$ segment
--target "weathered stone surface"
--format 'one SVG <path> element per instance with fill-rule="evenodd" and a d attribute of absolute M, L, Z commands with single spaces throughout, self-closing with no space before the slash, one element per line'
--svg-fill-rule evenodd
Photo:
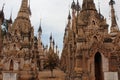
<path fill-rule="evenodd" d="M 104 72 L 104 80 L 118 80 L 118 72 Z"/>
<path fill-rule="evenodd" d="M 117 53 L 119 53 L 120 46 L 118 45 L 120 39 L 119 38 L 120 32 L 118 28 L 115 15 L 114 4 L 114 0 L 110 0 L 111 14 L 111 21 L 110 34 L 109 31 L 109 25 L 108 25 L 106 20 L 102 14 L 95 8 L 95 5 L 94 0 L 83 0 L 82 9 L 80 10 L 79 11 L 73 8 L 72 9 L 72 18 L 70 19 L 68 19 L 68 23 L 65 31 L 62 55 L 61 58 L 61 67 L 67 74 L 70 80 L 77 80 L 78 77 L 78 79 L 89 80 L 118 80 L 118 76 L 120 76 L 113 72 L 119 72 L 119 62 L 120 62 L 119 58 L 120 58 Z M 104 72 L 111 72 L 109 75 L 109 73 L 104 76 Z M 112 75 L 113 74 L 112 79 L 108 78 L 108 76 Z M 113 79 L 113 76 L 114 77 L 116 78 Z M 73 0 L 73 2 L 72 5 L 74 2 Z M 77 4 L 79 3 L 78 1 Z"/>

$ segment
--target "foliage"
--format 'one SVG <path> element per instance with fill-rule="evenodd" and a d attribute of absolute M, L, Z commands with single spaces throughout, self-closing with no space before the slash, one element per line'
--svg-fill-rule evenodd
<path fill-rule="evenodd" d="M 59 61 L 59 59 L 57 54 L 53 52 L 48 54 L 48 58 L 46 62 L 46 66 L 49 70 L 50 68 L 51 73 L 51 77 L 53 77 L 53 68 L 54 70 L 56 66 L 57 68 Z"/>

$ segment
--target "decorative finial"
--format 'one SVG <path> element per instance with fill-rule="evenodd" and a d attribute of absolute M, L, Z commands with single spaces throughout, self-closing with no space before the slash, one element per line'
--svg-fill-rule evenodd
<path fill-rule="evenodd" d="M 98 5 L 99 11 L 99 15 L 101 15 L 100 5 L 100 1 L 98 0 Z"/>
<path fill-rule="evenodd" d="M 48 47 L 48 45 L 46 45 L 46 50 Z"/>
<path fill-rule="evenodd" d="M 72 5 L 71 3 L 71 8 L 74 9 L 75 9 L 76 5 L 75 6 L 75 1 L 73 0 Z"/>
<path fill-rule="evenodd" d="M 55 42 L 53 38 L 53 47 L 55 44 Z"/>
<path fill-rule="evenodd" d="M 2 7 L 2 12 L 4 10 L 5 2 Z"/>
<path fill-rule="evenodd" d="M 95 10 L 96 12 L 96 8 L 95 5 L 94 0 L 83 0 L 82 9 L 83 10 Z"/>
<path fill-rule="evenodd" d="M 56 54 L 57 52 L 58 46 L 56 44 Z"/>
<path fill-rule="evenodd" d="M 115 12 L 113 4 L 114 6 L 115 2 L 114 0 L 110 0 L 109 4 L 111 7 L 111 26 L 110 33 L 115 33 L 119 32 L 118 24 L 117 24 Z"/>
<path fill-rule="evenodd" d="M 42 34 L 41 22 L 41 17 L 40 19 L 40 23 L 39 27 L 38 32 L 41 32 Z"/>
<path fill-rule="evenodd" d="M 5 2 L 2 7 L 2 10 L 0 12 L 0 17 L 3 23 L 4 19 L 4 10 L 3 12 L 5 4 Z"/>
<path fill-rule="evenodd" d="M 99 14 L 100 12 L 100 1 L 98 0 L 98 4 Z"/>
<path fill-rule="evenodd" d="M 30 0 L 29 1 L 29 11 L 30 17 L 32 14 L 30 7 Z"/>
<path fill-rule="evenodd" d="M 80 11 L 80 8 L 79 1 L 77 0 L 76 9 L 76 11 Z"/>
<path fill-rule="evenodd" d="M 115 3 L 115 1 L 114 0 L 110 0 L 109 5 L 114 5 Z"/>
<path fill-rule="evenodd" d="M 70 20 L 71 19 L 70 10 L 69 11 L 68 20 Z"/>
<path fill-rule="evenodd" d="M 57 48 L 58 48 L 57 44 L 56 47 Z"/>
<path fill-rule="evenodd" d="M 50 39 L 51 41 L 52 39 L 52 34 L 51 32 Z"/>
<path fill-rule="evenodd" d="M 12 9 L 11 11 L 11 15 L 10 16 L 9 23 L 13 24 L 12 23 Z"/>

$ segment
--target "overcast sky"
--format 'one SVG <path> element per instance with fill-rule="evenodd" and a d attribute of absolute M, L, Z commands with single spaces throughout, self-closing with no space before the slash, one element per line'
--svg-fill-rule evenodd
<path fill-rule="evenodd" d="M 52 33 L 56 43 L 60 49 L 61 50 L 62 50 L 63 38 L 64 30 L 67 23 L 67 18 L 70 7 L 71 4 L 73 0 L 30 0 L 31 10 L 32 14 L 31 19 L 32 24 L 34 27 L 35 31 L 35 35 L 37 35 L 37 30 L 39 26 L 40 22 L 40 17 L 42 20 L 42 30 L 43 28 L 42 40 L 45 45 L 49 44 L 49 38 L 51 31 Z M 5 3 L 5 9 L 4 7 L 5 16 L 7 19 L 10 17 L 11 11 L 12 13 L 13 20 L 15 19 L 19 10 L 21 4 L 21 0 L 0 0 L 0 10 L 2 7 L 3 3 Z M 110 6 L 108 4 L 110 0 L 94 0 L 96 4 L 97 10 L 98 8 L 98 2 L 100 2 L 101 12 L 107 19 L 109 23 L 110 18 L 109 15 L 110 17 Z M 120 23 L 119 18 L 120 20 L 120 0 L 115 0 L 116 2 L 115 9 L 118 23 Z M 80 4 L 82 4 L 82 0 L 79 0 Z M 78 0 L 74 0 L 76 1 Z"/>

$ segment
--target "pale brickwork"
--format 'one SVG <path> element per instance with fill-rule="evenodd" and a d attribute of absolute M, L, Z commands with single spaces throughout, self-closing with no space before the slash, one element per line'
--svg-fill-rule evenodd
<path fill-rule="evenodd" d="M 2 35 L 2 30 L 0 26 L 0 80 L 9 80 L 7 79 L 14 80 L 37 80 L 38 78 L 38 71 L 42 70 L 41 69 L 41 66 L 43 66 L 43 64 L 41 64 L 41 59 L 45 58 L 40 56 L 43 56 L 44 52 L 43 45 L 41 44 L 42 42 L 40 38 L 41 35 L 40 34 L 38 38 L 36 37 L 34 37 L 34 30 L 32 25 L 31 24 L 30 17 L 31 13 L 30 8 L 28 4 L 28 0 L 22 0 L 20 9 L 18 13 L 17 17 L 13 23 L 12 20 L 12 15 L 9 20 L 6 20 L 7 25 L 8 30 L 7 28 L 6 34 Z M 0 25 L 2 24 L 5 19 L 4 20 L 4 15 L 3 8 L 0 12 Z M 42 31 L 38 31 L 39 35 L 41 32 Z M 43 67 L 42 68 L 43 70 Z"/>
<path fill-rule="evenodd" d="M 55 43 L 53 39 L 52 38 L 52 34 L 50 37 L 50 47 L 48 50 L 48 46 L 44 47 L 43 43 L 42 45 L 42 41 L 41 37 L 42 33 L 41 22 L 38 30 L 38 36 L 34 36 L 34 29 L 31 23 L 30 18 L 31 15 L 30 4 L 28 4 L 28 0 L 22 0 L 20 9 L 16 18 L 14 22 L 12 22 L 12 15 L 11 15 L 9 20 L 5 19 L 4 17 L 4 13 L 3 8 L 4 10 L 4 4 L 2 9 L 0 12 L 0 80 L 36 80 L 42 80 L 40 79 L 39 78 L 39 72 L 44 70 L 45 66 L 45 62 L 47 61 L 49 52 L 50 53 L 53 53 L 58 54 L 57 46 L 56 49 L 56 53 L 54 49 L 55 47 Z M 4 31 L 1 26 L 3 24 L 7 24 L 3 27 L 5 27 Z"/>
<path fill-rule="evenodd" d="M 69 12 L 68 21 L 68 23 L 65 30 L 64 39 L 63 44 L 64 42 L 63 49 L 61 59 L 61 67 L 67 74 L 67 76 L 68 80 L 106 80 L 110 79 L 107 77 L 114 74 L 115 80 L 119 80 L 120 74 L 120 68 L 119 70 L 120 64 L 120 53 L 119 55 L 120 49 L 120 31 L 119 31 L 115 15 L 114 4 L 115 4 L 114 0 L 110 0 L 109 4 L 111 8 L 111 19 L 110 34 L 108 29 L 109 27 L 109 25 L 108 25 L 105 17 L 101 14 L 100 9 L 98 12 L 95 6 L 94 0 L 83 0 L 82 9 L 80 6 L 78 0 L 77 3 L 73 0 L 71 7 L 72 9 L 72 17 Z"/>

